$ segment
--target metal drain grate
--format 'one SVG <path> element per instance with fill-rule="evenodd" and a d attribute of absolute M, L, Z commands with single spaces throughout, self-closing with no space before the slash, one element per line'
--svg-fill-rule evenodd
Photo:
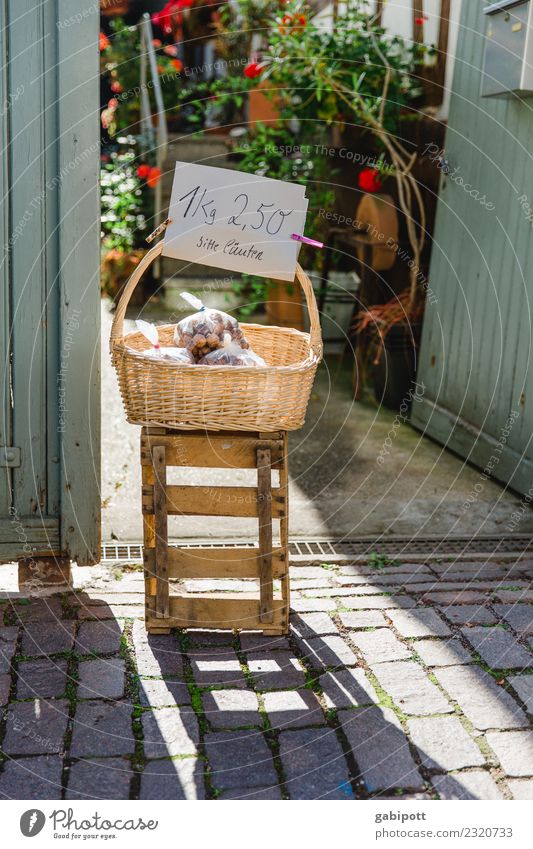
<path fill-rule="evenodd" d="M 533 536 L 519 535 L 507 537 L 489 536 L 443 538 L 439 537 L 395 537 L 381 538 L 371 537 L 354 540 L 340 540 L 324 539 L 306 540 L 292 539 L 290 545 L 290 551 L 292 562 L 300 562 L 312 560 L 351 560 L 368 557 L 374 550 L 382 554 L 414 558 L 427 557 L 459 556 L 466 557 L 484 556 L 505 557 L 529 554 L 533 557 Z M 102 562 L 131 561 L 143 561 L 143 545 L 139 543 L 107 543 L 102 546 Z M 238 548 L 250 545 L 250 540 L 200 540 L 172 541 L 172 545 L 187 548 Z"/>

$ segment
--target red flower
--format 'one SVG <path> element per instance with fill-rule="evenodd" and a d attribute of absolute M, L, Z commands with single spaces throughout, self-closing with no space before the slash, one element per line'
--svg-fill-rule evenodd
<path fill-rule="evenodd" d="M 159 39 L 153 39 L 153 42 L 152 42 L 155 49 L 157 49 L 161 48 L 162 44 L 162 41 Z"/>
<path fill-rule="evenodd" d="M 360 188 L 364 191 L 371 193 L 379 192 L 382 187 L 382 183 L 379 178 L 379 173 L 376 169 L 370 168 L 362 170 L 359 175 L 358 182 Z"/>
<path fill-rule="evenodd" d="M 104 51 L 105 50 L 110 46 L 110 42 L 106 35 L 102 32 L 100 32 L 99 41 L 99 48 L 100 52 Z"/>
<path fill-rule="evenodd" d="M 156 167 L 150 168 L 148 176 L 146 181 L 148 186 L 151 188 L 155 188 L 161 177 L 162 173 L 160 168 Z"/>
<path fill-rule="evenodd" d="M 137 175 L 141 180 L 145 180 L 148 176 L 150 172 L 151 168 L 151 166 L 147 164 L 141 164 L 137 169 Z"/>
<path fill-rule="evenodd" d="M 176 45 L 172 44 L 173 45 L 166 45 L 164 48 L 164 52 L 168 55 L 172 57 L 177 57 L 178 53 L 178 49 Z"/>
<path fill-rule="evenodd" d="M 119 93 L 123 91 L 123 87 L 119 81 L 117 80 L 116 80 L 111 83 L 111 90 L 115 93 Z"/>
<path fill-rule="evenodd" d="M 244 68 L 244 75 L 249 79 L 254 79 L 258 77 L 262 74 L 264 66 L 263 66 L 256 62 L 251 62 Z"/>
<path fill-rule="evenodd" d="M 108 102 L 108 108 L 113 111 L 117 109 L 118 105 L 118 100 L 115 98 L 111 98 Z"/>
<path fill-rule="evenodd" d="M 183 65 L 182 61 L 178 59 L 174 59 L 173 61 L 172 59 L 172 64 L 175 69 L 178 73 L 182 71 L 183 69 Z"/>
<path fill-rule="evenodd" d="M 421 26 L 425 23 L 424 22 L 428 21 L 428 17 L 427 15 L 423 15 L 416 18 L 415 19 L 415 25 L 420 26 Z"/>
<path fill-rule="evenodd" d="M 168 35 L 172 33 L 174 28 L 181 24 L 181 9 L 191 8 L 195 0 L 170 0 L 166 4 L 163 9 L 151 15 L 153 23 L 158 26 Z"/>

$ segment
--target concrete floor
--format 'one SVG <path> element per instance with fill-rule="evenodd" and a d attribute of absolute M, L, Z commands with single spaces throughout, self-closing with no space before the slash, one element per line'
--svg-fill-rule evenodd
<path fill-rule="evenodd" d="M 405 424 L 396 427 L 394 414 L 369 402 L 353 402 L 348 373 L 337 369 L 337 359 L 321 364 L 308 411 L 306 427 L 290 435 L 290 525 L 292 537 L 352 538 L 382 535 L 426 536 L 510 535 L 506 525 L 513 511 L 521 504 L 520 498 L 495 482 L 482 481 L 480 472 Z M 140 505 L 139 428 L 126 422 L 107 348 L 111 323 L 110 302 L 102 302 L 102 387 L 104 403 L 102 477 L 102 540 L 139 541 L 142 537 Z M 256 521 L 236 519 L 203 519 L 172 517 L 171 535 L 183 538 L 239 538 L 256 534 Z M 206 479 L 206 470 L 183 470 L 181 481 L 188 483 L 237 484 L 246 482 L 247 471 L 236 472 L 231 479 L 222 471 Z M 533 511 L 528 511 L 517 530 L 521 534 L 533 533 Z M 150 320 L 167 319 L 168 309 L 150 310 Z M 392 446 L 387 456 L 380 453 L 390 433 Z M 126 322 L 126 330 L 134 329 L 133 322 Z"/>

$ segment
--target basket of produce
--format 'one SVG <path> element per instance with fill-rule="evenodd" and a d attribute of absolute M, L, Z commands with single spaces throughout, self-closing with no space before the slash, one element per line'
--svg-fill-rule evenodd
<path fill-rule="evenodd" d="M 227 430 L 260 431 L 294 430 L 302 427 L 316 370 L 323 354 L 319 316 L 311 281 L 298 264 L 294 283 L 302 287 L 310 317 L 310 334 L 289 328 L 242 323 L 220 310 L 206 308 L 195 298 L 188 296 L 195 313 L 176 324 L 155 326 L 139 321 L 137 331 L 124 335 L 123 324 L 129 301 L 144 272 L 161 253 L 163 243 L 159 242 L 142 260 L 127 283 L 117 307 L 110 337 L 110 349 L 128 421 L 133 424 L 159 426 L 181 430 Z"/>

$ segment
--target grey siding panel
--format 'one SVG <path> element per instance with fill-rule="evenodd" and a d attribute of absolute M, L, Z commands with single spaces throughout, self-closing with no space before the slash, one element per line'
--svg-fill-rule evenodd
<path fill-rule="evenodd" d="M 67 364 L 64 379 L 66 414 L 65 428 L 61 434 L 61 457 L 63 474 L 61 498 L 61 531 L 62 549 L 81 565 L 98 562 L 100 533 L 100 357 L 99 332 L 100 310 L 99 267 L 99 96 L 98 15 L 82 13 L 91 5 L 87 0 L 58 0 L 58 21 L 71 19 L 78 14 L 79 23 L 59 30 L 59 120 L 60 134 L 59 157 L 60 171 L 65 174 L 61 182 L 60 219 L 61 338 L 60 343 L 60 361 Z"/>

